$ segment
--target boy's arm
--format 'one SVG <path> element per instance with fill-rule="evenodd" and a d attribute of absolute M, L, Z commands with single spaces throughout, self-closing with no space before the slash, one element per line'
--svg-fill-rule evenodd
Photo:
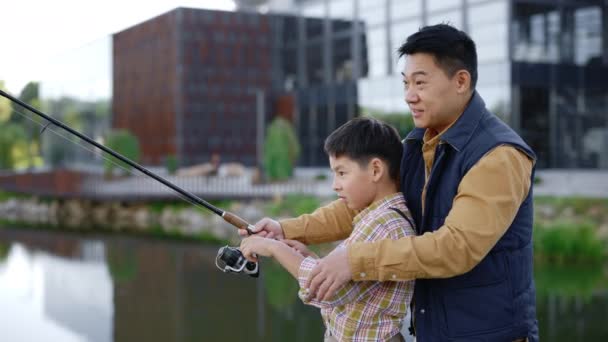
<path fill-rule="evenodd" d="M 276 259 L 294 278 L 298 279 L 298 274 L 301 264 L 304 259 L 305 258 L 285 243 L 274 240 L 271 240 L 272 245 L 270 249 L 272 254 L 272 257 Z"/>
<path fill-rule="evenodd" d="M 298 240 L 307 244 L 312 244 L 335 241 L 345 239 L 352 231 L 352 221 L 358 212 L 352 210 L 347 207 L 344 201 L 340 200 L 336 200 L 327 205 L 316 210 L 311 214 L 302 215 L 296 218 L 283 220 L 280 223 L 286 239 Z"/>

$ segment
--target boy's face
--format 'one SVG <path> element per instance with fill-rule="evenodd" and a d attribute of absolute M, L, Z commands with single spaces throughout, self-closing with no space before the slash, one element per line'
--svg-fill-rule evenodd
<path fill-rule="evenodd" d="M 374 173 L 369 164 L 363 167 L 357 162 L 346 156 L 335 157 L 330 155 L 329 159 L 331 168 L 334 174 L 334 180 L 332 186 L 340 198 L 345 201 L 348 207 L 355 210 L 359 210 L 363 209 L 371 204 L 375 197 L 375 187 L 373 178 Z"/>

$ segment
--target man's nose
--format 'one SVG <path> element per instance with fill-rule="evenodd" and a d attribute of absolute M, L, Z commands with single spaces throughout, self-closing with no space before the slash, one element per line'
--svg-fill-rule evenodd
<path fill-rule="evenodd" d="M 419 98 L 417 93 L 416 93 L 415 89 L 406 89 L 405 92 L 405 99 L 406 103 L 413 103 L 417 102 Z"/>

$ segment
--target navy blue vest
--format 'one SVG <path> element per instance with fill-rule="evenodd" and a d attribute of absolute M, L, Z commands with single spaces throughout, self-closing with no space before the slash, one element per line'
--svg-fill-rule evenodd
<path fill-rule="evenodd" d="M 536 317 L 535 289 L 533 275 L 533 260 L 532 239 L 533 211 L 532 188 L 521 206 L 512 224 L 485 258 L 469 272 L 455 277 L 442 279 L 416 279 L 414 296 L 417 342 L 438 341 L 511 341 L 521 337 L 528 337 L 530 341 L 538 341 L 538 329 Z M 425 179 L 424 163 L 422 152 L 424 129 L 415 129 L 404 139 L 404 152 L 401 167 L 401 187 L 413 215 L 419 235 L 437 230 L 441 227 L 450 210 L 459 185 L 464 176 L 487 152 L 500 145 L 506 144 L 514 146 L 535 159 L 535 154 L 527 144 L 510 128 L 495 116 L 488 112 L 481 97 L 475 92 L 464 113 L 442 136 L 436 152 L 427 187 L 424 216 L 422 212 L 421 195 Z"/>

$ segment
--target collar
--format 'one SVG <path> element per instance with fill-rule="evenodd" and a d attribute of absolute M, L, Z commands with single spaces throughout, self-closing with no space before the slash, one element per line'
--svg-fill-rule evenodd
<path fill-rule="evenodd" d="M 397 192 L 390 195 L 385 196 L 385 197 L 374 202 L 357 214 L 353 220 L 353 225 L 357 224 L 360 221 L 366 216 L 374 211 L 381 209 L 387 208 L 392 206 L 396 206 L 400 203 L 405 201 L 402 192 Z"/>
<path fill-rule="evenodd" d="M 441 136 L 441 141 L 445 142 L 452 146 L 455 150 L 460 151 L 470 139 L 478 125 L 482 115 L 485 111 L 485 103 L 479 94 L 475 91 L 472 96 L 463 113 L 450 128 L 447 129 Z M 417 141 L 422 142 L 426 129 L 420 128 L 416 128 L 412 131 L 411 131 L 405 139 L 406 142 Z"/>

